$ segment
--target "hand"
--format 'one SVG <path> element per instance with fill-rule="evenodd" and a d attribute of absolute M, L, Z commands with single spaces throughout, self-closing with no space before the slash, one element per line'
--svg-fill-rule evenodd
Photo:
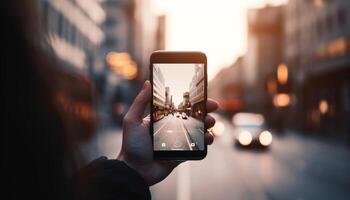
<path fill-rule="evenodd" d="M 149 81 L 146 81 L 141 91 L 137 96 L 123 120 L 123 136 L 121 152 L 119 154 L 118 159 L 123 161 L 138 172 L 146 181 L 150 185 L 156 184 L 166 178 L 175 167 L 183 161 L 158 161 L 153 159 L 153 150 L 151 138 L 149 133 L 150 119 L 149 115 L 143 119 L 143 115 L 147 106 L 151 101 L 152 94 L 151 93 L 151 85 Z M 208 113 L 217 109 L 218 105 L 214 100 L 208 100 L 206 105 Z M 209 128 L 215 125 L 215 119 L 208 114 L 205 119 L 205 127 Z M 207 132 L 205 134 L 205 143 L 210 145 L 213 141 L 213 136 Z"/>

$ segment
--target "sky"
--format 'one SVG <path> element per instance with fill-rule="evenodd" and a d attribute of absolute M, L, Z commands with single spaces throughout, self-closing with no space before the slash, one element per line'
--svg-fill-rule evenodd
<path fill-rule="evenodd" d="M 183 93 L 185 92 L 189 92 L 189 85 L 194 75 L 195 64 L 154 64 L 159 67 L 164 77 L 165 81 L 165 87 L 169 86 L 170 88 L 170 95 L 173 95 L 173 100 L 174 104 L 176 107 L 182 102 L 183 98 Z"/>
<path fill-rule="evenodd" d="M 164 13 L 167 17 L 166 28 L 166 50 L 194 50 L 203 51 L 208 56 L 208 79 L 212 79 L 219 70 L 232 64 L 237 58 L 245 53 L 247 44 L 246 29 L 246 21 L 247 9 L 252 8 L 261 8 L 266 4 L 275 5 L 279 5 L 287 2 L 287 0 L 154 0 L 154 12 L 160 15 Z"/>

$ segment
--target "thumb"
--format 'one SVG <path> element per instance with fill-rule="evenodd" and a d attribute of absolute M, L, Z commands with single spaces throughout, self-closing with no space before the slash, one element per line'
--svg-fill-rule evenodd
<path fill-rule="evenodd" d="M 145 81 L 145 82 L 141 91 L 136 97 L 134 101 L 124 119 L 130 122 L 135 121 L 139 122 L 142 121 L 143 115 L 146 108 L 151 99 L 151 85 L 149 81 Z"/>

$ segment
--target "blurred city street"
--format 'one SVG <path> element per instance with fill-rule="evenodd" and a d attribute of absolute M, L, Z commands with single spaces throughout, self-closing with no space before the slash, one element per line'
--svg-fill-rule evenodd
<path fill-rule="evenodd" d="M 192 161 L 183 164 L 170 175 L 170 177 L 152 188 L 153 199 L 199 199 L 197 200 L 212 199 L 222 200 L 231 199 L 289 199 L 293 200 L 310 199 L 347 199 L 349 195 L 350 179 L 350 174 L 348 171 L 350 164 L 349 158 L 350 154 L 349 149 L 339 146 L 327 144 L 310 139 L 306 139 L 298 135 L 292 135 L 275 139 L 270 151 L 247 151 L 235 149 L 232 142 L 232 138 L 228 135 L 224 135 L 216 140 L 213 145 L 209 147 L 207 158 L 200 162 Z"/>
<path fill-rule="evenodd" d="M 57 152 L 51 145 L 51 140 L 64 150 L 58 136 L 69 146 L 68 155 L 85 162 L 77 164 L 83 167 L 91 161 L 101 156 L 116 159 L 121 148 L 123 119 L 146 81 L 152 79 L 152 99 L 144 114 L 150 114 L 154 120 L 155 149 L 190 149 L 195 150 L 203 148 L 203 124 L 200 120 L 205 114 L 206 98 L 214 99 L 219 105 L 214 115 L 217 123 L 212 129 L 215 139 L 204 160 L 183 163 L 161 182 L 151 187 L 152 200 L 216 200 L 237 199 L 241 200 L 270 199 L 304 200 L 313 199 L 350 199 L 350 8 L 350 0 L 250 0 L 244 1 L 204 0 L 37 0 L 22 6 L 22 2 L 3 1 L 8 17 L 3 19 L 3 32 L 5 67 L 11 75 L 5 75 L 8 103 L 17 102 L 19 106 L 6 106 L 5 119 L 17 109 L 19 114 L 13 117 L 19 128 L 28 126 L 35 136 L 29 139 L 40 139 L 47 149 Z M 158 50 L 173 51 L 202 51 L 208 59 L 205 63 L 173 63 L 172 68 L 168 61 L 150 64 L 150 54 Z M 56 115 L 49 124 L 39 121 L 49 118 L 40 111 L 47 106 L 47 116 Z M 252 124 L 255 115 L 256 120 L 255 126 L 244 123 L 237 125 L 234 119 L 238 117 Z M 22 140 L 23 135 L 32 136 L 25 131 L 18 131 L 7 136 L 17 136 Z M 251 148 L 255 142 L 264 148 Z M 77 145 L 82 154 L 75 155 Z M 54 136 L 48 140 L 46 131 Z M 248 148 L 238 148 L 237 143 Z M 51 126 L 47 130 L 40 125 Z M 28 110 L 35 114 L 25 115 Z M 46 93 L 46 87 L 53 89 Z M 62 131 L 55 128 L 62 125 Z M 22 122 L 21 117 L 29 120 Z M 31 120 L 40 120 L 34 124 Z"/>
<path fill-rule="evenodd" d="M 215 139 L 214 144 L 208 147 L 208 155 L 203 161 L 190 161 L 182 164 L 176 169 L 171 174 L 167 179 L 151 187 L 152 198 L 156 200 L 166 199 L 173 200 L 186 200 L 191 199 L 198 200 L 215 199 L 219 200 L 234 199 L 287 199 L 296 200 L 319 199 L 346 199 L 350 194 L 349 190 L 350 186 L 350 159 L 350 149 L 344 144 L 336 141 L 331 142 L 306 136 L 295 131 L 287 131 L 287 135 L 275 136 L 270 150 L 238 149 L 233 145 L 233 128 L 229 122 L 217 115 L 218 121 L 224 124 L 225 128 L 221 135 Z M 120 131 L 109 130 L 98 135 L 97 139 L 92 143 L 97 144 L 98 154 L 107 156 L 115 159 L 120 149 L 122 136 Z M 96 158 L 96 154 L 90 158 Z"/>

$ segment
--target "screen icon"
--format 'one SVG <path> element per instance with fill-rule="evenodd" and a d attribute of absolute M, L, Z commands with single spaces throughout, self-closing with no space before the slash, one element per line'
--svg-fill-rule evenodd
<path fill-rule="evenodd" d="M 191 147 L 195 147 L 195 143 L 191 143 Z"/>
<path fill-rule="evenodd" d="M 166 143 L 162 143 L 161 145 L 162 147 L 166 147 Z"/>

